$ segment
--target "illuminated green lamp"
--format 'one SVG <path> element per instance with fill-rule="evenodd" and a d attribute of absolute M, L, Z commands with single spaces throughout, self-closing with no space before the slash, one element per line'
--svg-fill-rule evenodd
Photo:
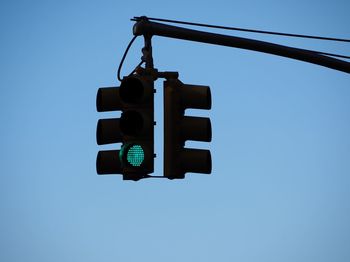
<path fill-rule="evenodd" d="M 141 145 L 135 144 L 130 144 L 123 146 L 121 151 L 120 152 L 120 158 L 122 159 L 126 159 L 129 165 L 133 166 L 134 167 L 140 167 L 144 161 L 145 158 L 144 151 Z"/>

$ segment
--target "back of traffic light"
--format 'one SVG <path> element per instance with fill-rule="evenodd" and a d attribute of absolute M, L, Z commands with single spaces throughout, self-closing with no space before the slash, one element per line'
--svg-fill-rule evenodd
<path fill-rule="evenodd" d="M 190 108 L 197 109 L 211 109 L 211 94 L 209 86 L 191 85 L 184 84 L 176 78 L 168 78 L 164 83 L 164 176 L 170 179 L 181 179 L 185 177 L 185 173 L 189 172 L 210 174 L 212 169 L 211 160 L 211 154 L 209 150 L 189 148 L 185 148 L 185 141 L 189 140 L 210 142 L 212 137 L 211 123 L 209 118 L 203 117 L 185 116 L 185 110 Z"/>
<path fill-rule="evenodd" d="M 98 122 L 96 136 L 98 145 L 117 143 L 122 143 L 120 150 L 104 150 L 98 152 L 96 163 L 97 174 L 122 174 L 124 180 L 137 180 L 148 177 L 154 170 L 154 80 L 152 76 L 145 71 L 140 74 L 134 74 L 122 79 L 120 87 L 115 87 L 99 88 L 97 95 L 96 104 L 98 112 L 115 111 L 121 111 L 121 118 L 100 119 Z"/>

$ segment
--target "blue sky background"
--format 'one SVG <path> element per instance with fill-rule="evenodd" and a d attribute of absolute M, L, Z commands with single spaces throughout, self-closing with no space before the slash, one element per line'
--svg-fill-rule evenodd
<path fill-rule="evenodd" d="M 95 108 L 95 98 L 98 87 L 117 85 L 116 72 L 121 57 L 132 36 L 132 23 L 128 19 L 139 15 L 257 29 L 350 38 L 350 4 L 347 0 L 277 1 L 182 1 L 13 1 L 0 2 L 0 89 L 0 138 L 0 195 L 0 261 L 52 261 L 121 261 L 126 262 L 143 261 L 164 262 L 190 261 L 291 262 L 329 261 L 350 262 L 350 75 L 314 65 L 279 57 L 249 51 L 154 37 L 153 44 L 155 65 L 159 70 L 178 71 L 184 83 L 210 85 L 212 93 L 213 109 L 208 111 L 189 113 L 211 117 L 214 140 L 210 143 L 191 143 L 187 145 L 210 149 L 213 157 L 212 175 L 188 174 L 185 180 L 148 179 L 137 182 L 123 181 L 120 176 L 98 176 L 94 170 L 97 151 L 106 148 L 119 148 L 119 144 L 98 148 L 95 139 L 96 122 L 100 118 L 119 115 L 115 113 L 98 114 Z M 288 39 L 231 32 L 224 33 L 260 39 L 282 44 L 350 55 L 350 44 L 297 39 Z M 155 175 L 162 175 L 162 80 L 156 82 L 156 160 Z M 142 40 L 138 39 L 128 55 L 123 72 L 127 73 L 140 61 Z"/>

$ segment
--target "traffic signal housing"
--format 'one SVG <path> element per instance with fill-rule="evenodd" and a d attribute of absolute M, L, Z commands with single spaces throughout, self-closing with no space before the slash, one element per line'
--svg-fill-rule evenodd
<path fill-rule="evenodd" d="M 96 163 L 97 174 L 122 174 L 124 180 L 138 180 L 146 177 L 154 171 L 154 91 L 154 81 L 153 77 L 144 73 L 145 74 L 135 74 L 123 78 L 120 87 L 109 87 L 99 88 L 97 95 L 96 104 L 98 112 L 115 111 L 121 111 L 120 118 L 99 119 L 97 125 L 96 136 L 97 144 L 102 145 L 114 143 L 122 143 L 120 150 L 104 150 L 98 152 Z"/>
<path fill-rule="evenodd" d="M 164 176 L 170 179 L 181 179 L 185 177 L 185 173 L 189 172 L 210 174 L 212 169 L 211 158 L 211 154 L 209 150 L 189 148 L 185 148 L 185 141 L 189 140 L 210 142 L 212 137 L 212 132 L 210 119 L 205 117 L 185 116 L 185 109 L 211 109 L 211 94 L 209 86 L 191 85 L 185 84 L 176 78 L 171 78 L 164 81 Z"/>

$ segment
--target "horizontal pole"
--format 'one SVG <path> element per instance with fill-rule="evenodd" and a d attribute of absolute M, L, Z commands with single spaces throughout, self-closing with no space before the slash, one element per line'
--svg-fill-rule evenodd
<path fill-rule="evenodd" d="M 223 46 L 239 48 L 271 54 L 298 60 L 315 64 L 343 72 L 350 73 L 350 63 L 345 61 L 334 58 L 311 51 L 286 46 L 263 41 L 219 34 L 206 32 L 168 25 L 149 21 L 146 19 L 142 19 L 135 24 L 133 28 L 133 34 L 136 35 L 152 36 L 154 35 L 172 38 L 192 41 L 205 43 Z"/>

